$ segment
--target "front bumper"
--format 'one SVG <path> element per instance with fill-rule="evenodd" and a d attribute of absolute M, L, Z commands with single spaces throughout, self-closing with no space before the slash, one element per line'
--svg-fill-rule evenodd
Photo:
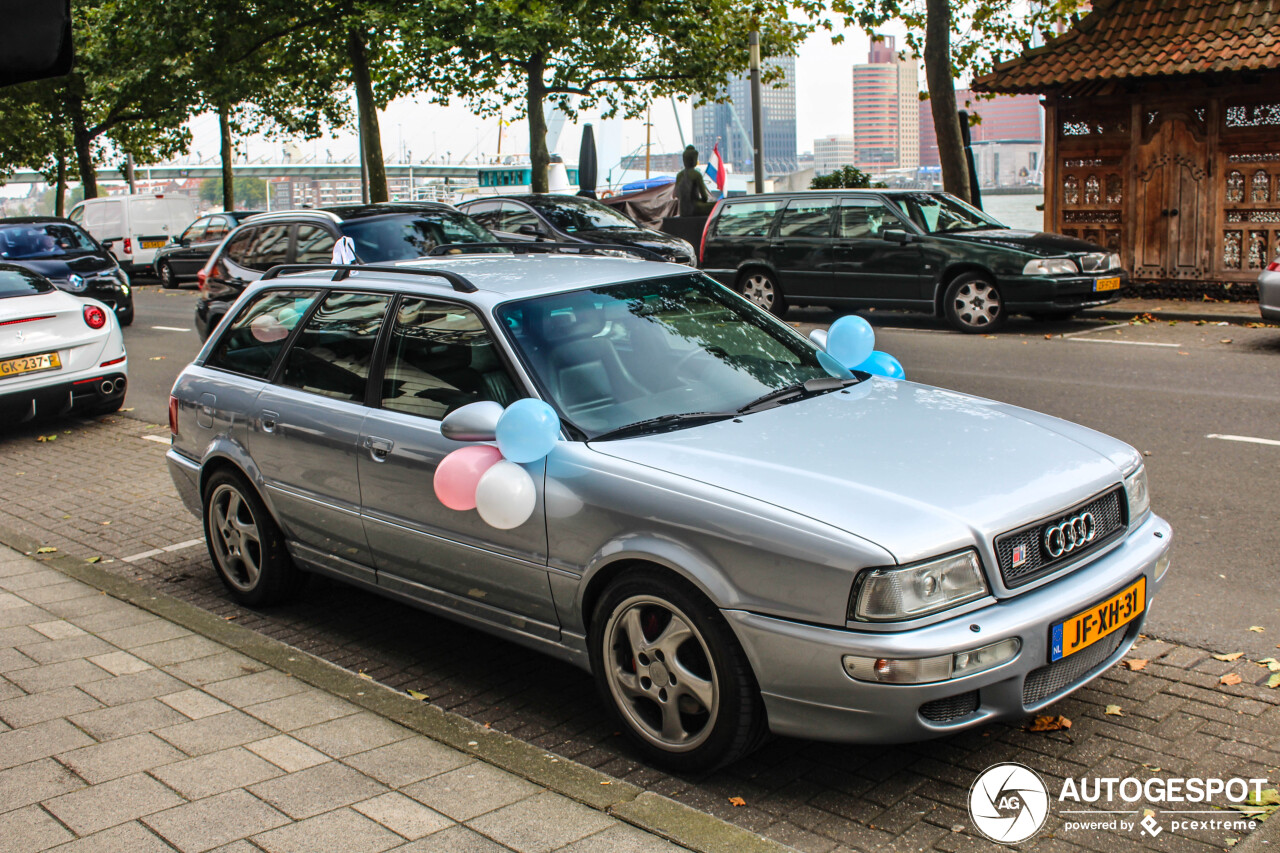
<path fill-rule="evenodd" d="M 1006 276 L 1001 278 L 1000 283 L 1006 307 L 1011 312 L 1043 312 L 1047 313 L 1073 311 L 1109 304 L 1120 300 L 1123 289 L 1129 284 L 1128 274 L 1123 269 L 1073 276 Z M 1097 280 L 1111 278 L 1120 278 L 1120 288 L 1103 291 L 1095 290 Z"/>
<path fill-rule="evenodd" d="M 1019 720 L 1067 695 L 1118 661 L 1137 638 L 1162 579 L 1156 577 L 1157 562 L 1171 547 L 1171 529 L 1163 519 L 1151 515 L 1116 547 L 1086 566 L 1051 583 L 959 617 L 914 630 L 892 633 L 876 633 L 823 627 L 777 619 L 743 611 L 724 611 L 752 664 L 767 708 L 771 730 L 784 735 L 843 742 L 910 742 L 936 737 L 998 720 Z M 917 658 L 967 651 L 1012 637 L 1021 639 L 1021 652 L 1008 663 L 975 675 L 925 685 L 891 685 L 855 681 L 844 672 L 842 656 L 852 654 L 879 658 Z M 1142 614 L 1114 634 L 1056 663 L 1049 664 L 1049 628 L 1133 583 L 1141 574 L 1146 576 L 1147 603 Z"/>
<path fill-rule="evenodd" d="M 1280 272 L 1265 272 L 1260 275 L 1257 283 L 1260 314 L 1263 318 L 1280 321 Z"/>

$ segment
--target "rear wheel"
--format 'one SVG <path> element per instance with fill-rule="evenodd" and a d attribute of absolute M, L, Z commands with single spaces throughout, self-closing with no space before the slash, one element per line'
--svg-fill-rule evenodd
<path fill-rule="evenodd" d="M 179 283 L 176 278 L 170 265 L 166 262 L 161 262 L 157 267 L 157 274 L 164 289 L 175 289 L 179 287 Z"/>
<path fill-rule="evenodd" d="M 991 333 L 1004 324 L 1007 316 L 1002 295 L 997 285 L 981 273 L 964 273 L 951 282 L 944 295 L 944 310 L 947 318 L 953 327 L 965 333 Z"/>
<path fill-rule="evenodd" d="M 781 289 L 773 275 L 764 269 L 753 269 L 743 273 L 738 280 L 738 292 L 756 305 L 778 316 L 785 314 L 788 306 Z"/>
<path fill-rule="evenodd" d="M 203 520 L 207 546 L 215 568 L 231 595 L 242 604 L 256 607 L 265 606 L 285 600 L 295 592 L 302 577 L 290 559 L 282 533 L 257 493 L 242 476 L 235 472 L 224 470 L 213 474 L 205 486 Z"/>

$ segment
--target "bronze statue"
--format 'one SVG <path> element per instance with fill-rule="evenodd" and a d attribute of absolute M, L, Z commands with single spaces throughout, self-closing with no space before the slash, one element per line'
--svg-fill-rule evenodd
<path fill-rule="evenodd" d="M 708 214 L 712 206 L 701 172 L 697 169 L 698 151 L 694 146 L 688 144 L 683 153 L 684 169 L 677 175 L 675 186 L 675 193 L 678 204 L 678 215 L 682 217 L 703 216 Z"/>

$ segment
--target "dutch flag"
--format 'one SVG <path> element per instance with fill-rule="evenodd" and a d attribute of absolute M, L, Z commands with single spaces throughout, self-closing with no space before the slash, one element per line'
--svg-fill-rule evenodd
<path fill-rule="evenodd" d="M 706 173 L 711 180 L 715 183 L 718 189 L 722 192 L 724 191 L 726 179 L 726 171 L 716 142 L 713 148 L 712 156 L 709 159 L 706 169 Z"/>

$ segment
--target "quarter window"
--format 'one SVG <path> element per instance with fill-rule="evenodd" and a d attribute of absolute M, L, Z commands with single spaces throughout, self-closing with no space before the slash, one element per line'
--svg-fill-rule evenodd
<path fill-rule="evenodd" d="M 792 199 L 783 213 L 778 232 L 778 237 L 816 238 L 830 236 L 830 222 L 833 199 Z"/>
<path fill-rule="evenodd" d="M 449 411 L 473 402 L 491 400 L 505 406 L 521 396 L 498 355 L 494 342 L 476 314 L 461 306 L 422 299 L 403 298 L 396 313 L 382 385 L 381 404 L 383 408 L 434 419 L 442 419 Z"/>
<path fill-rule="evenodd" d="M 179 239 L 191 242 L 197 242 L 203 239 L 209 221 L 202 219 L 197 221 L 187 228 L 181 235 Z"/>
<path fill-rule="evenodd" d="M 253 228 L 247 228 L 240 231 L 232 238 L 225 251 L 224 256 L 239 266 L 248 266 L 248 254 L 258 230 Z"/>
<path fill-rule="evenodd" d="M 259 271 L 265 271 L 274 266 L 286 263 L 288 254 L 289 226 L 282 224 L 266 226 L 258 229 L 256 238 L 248 254 L 246 266 Z"/>
<path fill-rule="evenodd" d="M 292 330 L 306 313 L 316 298 L 317 292 L 312 290 L 272 290 L 261 295 L 242 309 L 205 362 L 205 366 L 265 379 Z"/>
<path fill-rule="evenodd" d="M 307 322 L 287 355 L 281 384 L 340 400 L 363 401 L 378 336 L 390 298 L 382 295 L 362 293 L 331 293 Z"/>
<path fill-rule="evenodd" d="M 317 263 L 326 264 L 332 261 L 335 239 L 334 235 L 322 227 L 306 224 L 298 226 L 295 259 L 297 263 Z"/>
<path fill-rule="evenodd" d="M 233 226 L 227 218 L 222 216 L 214 216 L 208 222 L 208 227 L 204 235 L 203 239 L 208 241 L 222 239 L 227 235 Z"/>

